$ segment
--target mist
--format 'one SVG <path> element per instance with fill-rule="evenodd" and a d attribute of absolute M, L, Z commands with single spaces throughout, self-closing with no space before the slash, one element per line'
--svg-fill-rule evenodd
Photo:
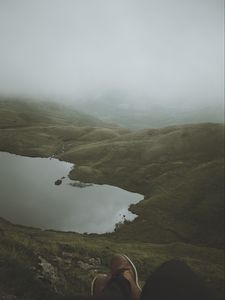
<path fill-rule="evenodd" d="M 151 104 L 163 105 L 164 107 L 176 105 L 188 107 L 192 106 L 217 105 L 222 106 L 223 98 L 224 58 L 223 33 L 223 0 L 140 0 L 136 1 L 120 0 L 107 1 L 103 0 L 38 0 L 0 0 L 0 34 L 1 38 L 0 59 L 0 94 L 55 99 L 64 102 L 74 102 L 91 101 L 96 98 L 119 97 L 127 100 L 122 105 L 132 104 L 136 106 Z"/>

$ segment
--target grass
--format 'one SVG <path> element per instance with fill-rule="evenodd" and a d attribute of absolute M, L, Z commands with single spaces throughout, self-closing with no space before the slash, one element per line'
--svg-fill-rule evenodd
<path fill-rule="evenodd" d="M 95 268 L 85 271 L 79 266 L 79 261 L 88 264 L 91 258 L 101 258 L 101 265 L 95 266 L 97 271 L 105 271 L 113 252 L 123 252 L 132 257 L 137 265 L 142 281 L 163 262 L 169 259 L 176 258 L 183 260 L 212 286 L 217 290 L 222 300 L 223 290 L 223 272 L 224 218 L 223 214 L 224 208 L 224 126 L 220 124 L 200 124 L 170 127 L 162 129 L 149 129 L 134 131 L 111 126 L 89 116 L 55 105 L 10 101 L 0 101 L 0 150 L 23 155 L 46 157 L 53 156 L 77 164 L 70 174 L 72 179 L 103 184 L 110 184 L 143 194 L 144 200 L 129 208 L 139 216 L 133 221 L 118 227 L 115 233 L 103 235 L 83 235 L 50 231 L 45 231 L 13 225 L 0 219 L 0 283 L 0 290 L 17 295 L 19 299 L 46 299 L 57 293 L 65 295 L 88 292 L 91 278 L 95 275 Z M 56 275 L 40 279 L 36 276 L 40 273 L 40 256 L 53 266 Z"/>
<path fill-rule="evenodd" d="M 38 126 L 41 124 L 45 126 L 54 125 L 56 124 L 62 126 L 68 125 L 83 126 L 99 126 L 99 127 L 103 126 L 107 127 L 107 124 L 96 118 L 84 113 L 79 112 L 72 107 L 68 107 L 63 105 L 39 100 L 31 102 L 29 100 L 19 99 L 21 100 L 0 97 L 0 128 L 20 128 L 30 126 Z"/>
<path fill-rule="evenodd" d="M 73 295 L 79 293 L 83 293 L 88 294 L 90 287 L 90 282 L 97 272 L 107 272 L 110 259 L 114 253 L 125 253 L 131 257 L 137 266 L 142 284 L 148 276 L 163 262 L 171 259 L 178 258 L 186 262 L 192 269 L 198 273 L 200 277 L 204 278 L 211 287 L 218 291 L 221 297 L 223 292 L 223 254 L 222 250 L 205 247 L 200 247 L 183 243 L 173 243 L 166 245 L 154 244 L 134 241 L 130 242 L 118 242 L 107 237 L 94 235 L 81 235 L 73 233 L 67 233 L 51 231 L 45 231 L 13 225 L 1 219 L 0 223 L 1 235 L 0 264 L 1 271 L 0 274 L 4 275 L 4 281 L 1 281 L 13 294 L 24 299 L 29 296 L 33 299 L 46 299 L 55 293 L 66 295 Z M 40 274 L 40 255 L 53 266 L 55 274 L 53 278 L 46 276 L 40 280 L 36 274 Z M 79 265 L 79 261 L 86 262 L 93 258 L 97 259 L 101 258 L 101 264 L 87 271 L 82 269 Z"/>

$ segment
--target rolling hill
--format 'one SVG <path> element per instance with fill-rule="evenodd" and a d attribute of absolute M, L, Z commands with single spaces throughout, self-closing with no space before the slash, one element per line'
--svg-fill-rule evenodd
<path fill-rule="evenodd" d="M 78 111 L 73 108 L 51 102 L 22 100 L 6 98 L 0 97 L 0 127 L 3 128 L 24 127 L 28 126 L 53 125 L 68 125 L 72 124 L 75 126 L 107 126 L 105 123 L 96 118 L 84 113 Z"/>
<path fill-rule="evenodd" d="M 19 262 L 12 254 L 22 247 L 22 254 L 18 254 L 18 259 L 30 261 L 37 258 L 38 252 L 43 253 L 47 250 L 45 258 L 58 268 L 60 273 L 65 275 L 64 262 L 61 266 L 53 260 L 56 256 L 63 258 L 61 247 L 66 247 L 65 252 L 72 252 L 75 260 L 82 260 L 82 250 L 88 258 L 103 256 L 103 268 L 111 252 L 125 252 L 135 257 L 144 279 L 149 269 L 153 270 L 158 264 L 170 258 L 179 258 L 184 260 L 222 294 L 223 263 L 222 252 L 224 241 L 224 125 L 209 123 L 173 126 L 159 129 L 146 129 L 133 131 L 108 124 L 84 114 L 53 104 L 27 103 L 7 100 L 0 102 L 0 150 L 22 155 L 48 157 L 52 156 L 76 164 L 70 174 L 70 178 L 93 183 L 105 183 L 143 194 L 145 199 L 129 208 L 139 216 L 134 221 L 119 225 L 113 234 L 87 236 L 65 233 L 43 232 L 33 229 L 18 227 L 1 220 L 0 224 L 3 249 L 0 255 L 7 258 L 11 264 Z M 79 270 L 74 276 L 82 282 L 81 286 L 84 290 L 91 272 L 86 276 Z M 40 244 L 49 239 L 44 249 Z M 92 249 L 93 239 L 96 246 Z M 29 257 L 29 250 L 33 254 Z"/>

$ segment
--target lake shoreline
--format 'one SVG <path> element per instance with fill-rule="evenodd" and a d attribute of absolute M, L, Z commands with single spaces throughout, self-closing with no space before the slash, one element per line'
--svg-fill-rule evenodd
<path fill-rule="evenodd" d="M 21 224 L 27 226 L 37 227 L 48 230 L 53 230 L 65 232 L 93 233 L 100 234 L 112 233 L 125 222 L 130 222 L 137 217 L 128 211 L 130 205 L 142 200 L 144 196 L 132 193 L 113 186 L 84 183 L 77 180 L 70 180 L 68 176 L 73 165 L 67 162 L 61 161 L 55 158 L 48 158 L 32 157 L 11 154 L 4 152 L 0 152 L 0 160 L 1 168 L 0 172 L 2 188 L 0 192 L 1 202 L 1 216 L 17 224 Z M 13 181 L 13 190 L 10 188 Z M 102 210 L 104 206 L 104 214 Z M 41 210 L 44 206 L 44 211 Z"/>
<path fill-rule="evenodd" d="M 137 204 L 131 206 L 130 210 L 139 216 L 132 222 L 125 223 L 115 233 L 107 234 L 82 234 L 67 232 L 38 230 L 14 225 L 0 221 L 0 238 L 1 242 L 0 257 L 3 262 L 10 262 L 13 274 L 25 274 L 33 270 L 30 277 L 35 284 L 40 256 L 53 266 L 61 283 L 68 282 L 59 287 L 57 280 L 46 286 L 48 291 L 52 289 L 52 284 L 63 294 L 88 293 L 90 282 L 94 275 L 93 270 L 85 271 L 80 267 L 82 263 L 89 264 L 89 259 L 102 259 L 99 271 L 105 272 L 112 253 L 123 252 L 130 256 L 137 265 L 141 280 L 145 280 L 150 270 L 151 272 L 168 259 L 180 259 L 184 261 L 215 290 L 223 297 L 223 246 L 220 227 L 216 226 L 208 228 L 202 218 L 196 223 L 190 214 L 188 209 L 182 214 L 178 212 L 189 203 L 187 199 L 196 199 L 196 203 L 201 203 L 199 199 L 193 198 L 201 190 L 208 192 L 207 187 L 218 187 L 223 186 L 220 174 L 223 163 L 220 149 L 222 126 L 214 124 L 204 124 L 155 130 L 153 135 L 149 135 L 147 131 L 123 135 L 113 140 L 94 142 L 82 140 L 87 128 L 59 127 L 50 128 L 45 126 L 41 128 L 36 127 L 5 129 L 0 129 L 0 150 L 31 157 L 49 157 L 54 153 L 59 153 L 64 143 L 65 152 L 57 155 L 57 159 L 76 164 L 76 171 L 72 170 L 69 176 L 73 177 L 83 182 L 105 183 L 110 184 L 145 195 L 144 200 Z M 5 275 L 8 265 L 4 264 L 3 268 Z M 183 149 L 181 145 L 190 145 L 188 149 Z M 6 284 L 10 285 L 13 279 L 9 278 Z M 22 266 L 28 266 L 29 270 L 24 270 Z M 201 228 L 208 234 L 203 235 Z M 220 189 L 215 190 L 219 196 Z M 173 148 L 172 154 L 167 152 Z M 15 279 L 24 278 L 20 275 Z M 182 139 L 182 144 L 177 143 Z M 154 150 L 157 144 L 157 151 Z M 15 259 L 15 250 L 17 254 Z"/>
<path fill-rule="evenodd" d="M 222 147 L 224 126 L 220 124 L 198 124 L 194 125 L 177 126 L 154 130 L 154 134 L 148 135 L 148 130 L 135 132 L 119 131 L 115 129 L 121 135 L 111 140 L 89 141 L 82 138 L 88 127 L 58 126 L 26 127 L 20 128 L 0 129 L 0 150 L 31 157 L 49 157 L 55 154 L 57 159 L 76 164 L 76 169 L 71 170 L 69 177 L 84 182 L 92 182 L 98 184 L 107 184 L 115 186 L 144 195 L 144 200 L 139 203 L 130 207 L 130 211 L 139 217 L 131 223 L 125 224 L 116 233 L 117 238 L 122 240 L 128 239 L 134 234 L 136 239 L 155 243 L 183 241 L 201 245 L 215 245 L 223 248 L 220 231 L 205 235 L 207 224 L 193 221 L 199 230 L 195 237 L 195 230 L 188 224 L 187 230 L 181 219 L 174 219 L 174 211 L 170 217 L 167 211 L 167 205 L 174 199 L 174 192 L 180 194 L 182 198 L 188 197 L 190 190 L 188 186 L 192 185 L 191 180 L 196 177 L 196 182 L 200 181 L 198 186 L 202 186 L 201 177 L 205 176 L 204 181 L 209 183 L 201 188 L 211 187 L 211 177 L 219 183 L 219 187 L 223 185 L 222 177 L 223 155 Z M 174 146 L 178 145 L 176 151 L 168 154 L 167 150 Z M 178 187 L 183 182 L 188 184 L 180 192 Z M 88 132 L 95 132 L 99 128 L 88 128 Z M 186 210 L 187 218 L 194 219 L 189 214 L 189 210 Z M 193 191 L 197 193 L 198 187 L 193 187 Z M 157 152 L 154 151 L 156 144 L 158 148 Z M 183 149 L 188 144 L 189 150 Z M 159 209 L 156 204 L 156 198 L 159 205 Z M 182 139 L 182 143 L 175 143 Z M 147 156 L 147 148 L 150 152 Z M 180 207 L 178 203 L 174 207 Z M 131 159 L 134 155 L 135 161 Z M 179 163 L 176 162 L 179 156 Z M 60 149 L 64 149 L 63 154 Z M 148 216 L 144 215 L 148 212 Z"/>

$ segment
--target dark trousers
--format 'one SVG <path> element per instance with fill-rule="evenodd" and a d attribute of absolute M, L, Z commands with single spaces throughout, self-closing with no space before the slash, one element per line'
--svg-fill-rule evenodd
<path fill-rule="evenodd" d="M 142 290 L 140 300 L 217 300 L 217 298 L 212 291 L 208 289 L 203 281 L 184 263 L 180 261 L 173 260 L 165 263 L 158 268 L 147 280 Z M 130 283 L 122 276 L 117 276 L 119 277 L 112 278 L 105 288 L 101 295 L 97 297 L 91 297 L 79 296 L 70 299 L 72 300 L 131 300 L 131 294 Z"/>

